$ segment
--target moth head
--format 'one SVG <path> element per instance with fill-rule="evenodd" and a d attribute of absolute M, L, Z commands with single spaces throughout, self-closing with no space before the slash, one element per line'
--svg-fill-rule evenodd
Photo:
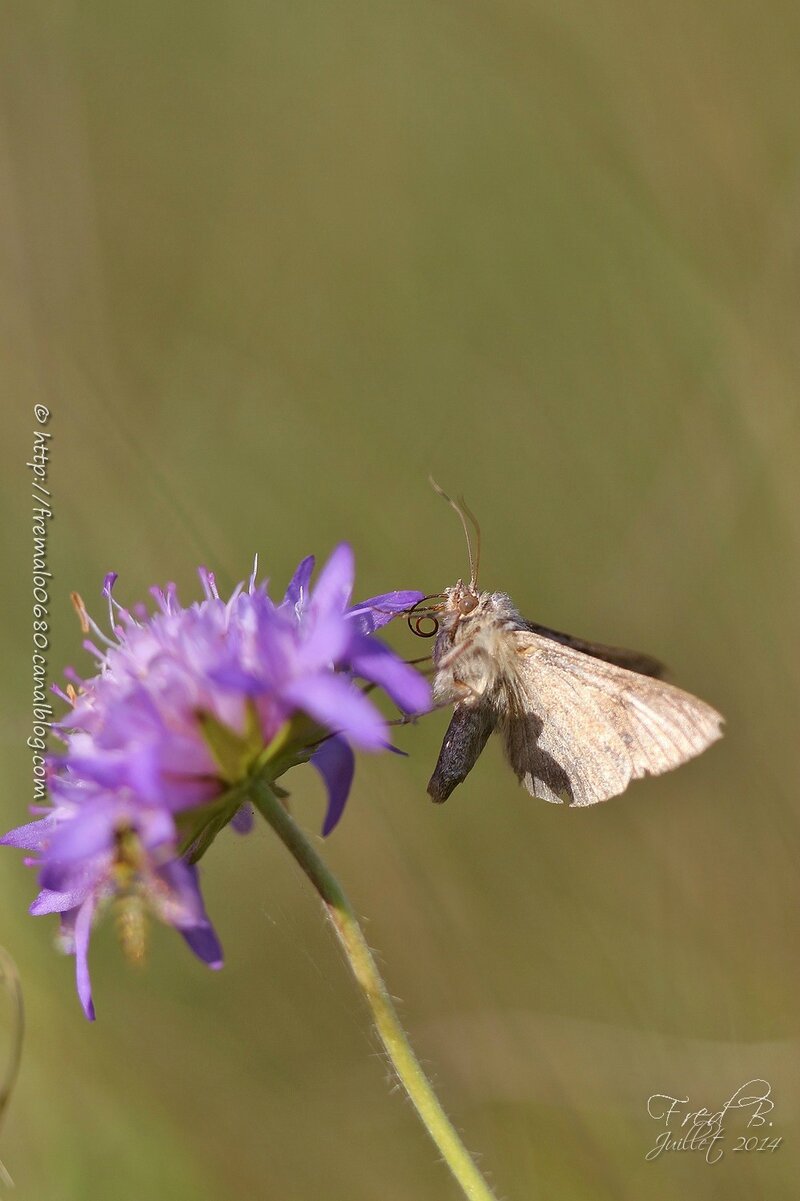
<path fill-rule="evenodd" d="M 468 585 L 464 584 L 463 580 L 459 579 L 454 587 L 445 589 L 446 604 L 455 609 L 460 616 L 465 617 L 472 613 L 479 604 L 479 595 L 472 583 Z"/>

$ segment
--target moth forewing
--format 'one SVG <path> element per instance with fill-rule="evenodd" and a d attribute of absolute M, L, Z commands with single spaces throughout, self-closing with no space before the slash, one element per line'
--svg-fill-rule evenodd
<path fill-rule="evenodd" d="M 675 686 L 592 657 L 525 630 L 512 634 L 516 649 L 517 669 L 508 675 L 509 702 L 502 725 L 507 755 L 519 779 L 532 794 L 547 800 L 568 799 L 572 805 L 588 805 L 622 793 L 633 778 L 661 774 L 694 757 L 721 736 L 722 716 L 711 706 Z"/>

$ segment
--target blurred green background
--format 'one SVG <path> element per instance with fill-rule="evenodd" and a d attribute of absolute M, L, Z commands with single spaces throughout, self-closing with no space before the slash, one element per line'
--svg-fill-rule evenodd
<path fill-rule="evenodd" d="M 448 717 L 440 713 L 397 735 L 410 758 L 362 758 L 347 814 L 325 850 L 363 915 L 413 1039 L 467 1143 L 504 1199 L 783 1198 L 794 1194 L 800 1161 L 797 886 L 800 287 L 799 9 L 788 1 L 406 3 L 6 2 L 0 16 L 2 321 L 5 510 L 3 828 L 24 820 L 30 796 L 30 458 L 34 402 L 51 408 L 53 625 L 51 679 L 68 664 L 89 668 L 67 594 L 77 588 L 99 617 L 102 575 L 118 569 L 120 599 L 144 598 L 149 584 L 175 578 L 188 601 L 199 562 L 215 567 L 225 586 L 248 574 L 254 550 L 279 590 L 299 557 L 349 538 L 358 552 L 360 596 L 399 586 L 438 590 L 466 569 L 461 531 L 426 479 L 465 493 L 484 526 L 483 585 L 508 589 L 531 619 L 654 653 L 728 717 L 727 738 L 700 760 L 590 811 L 566 811 L 520 791 L 494 745 L 446 806 L 433 808 L 424 791 Z M 86 1024 L 73 991 L 72 963 L 52 953 L 53 921 L 26 917 L 35 881 L 12 851 L 2 856 L 2 941 L 20 965 L 30 1022 L 22 1072 L 0 1142 L 21 1201 L 249 1198 L 437 1201 L 459 1195 L 388 1075 L 360 1001 L 307 884 L 270 833 L 224 835 L 204 863 L 205 891 L 228 955 L 223 974 L 205 973 L 170 930 L 157 928 L 144 974 L 125 966 L 108 922 L 92 944 L 98 1023 Z M 732 1153 L 745 1119 L 731 1118 L 724 1160 L 710 1167 L 697 1152 L 644 1160 L 660 1129 L 645 1113 L 649 1094 L 668 1091 L 714 1111 L 751 1076 L 772 1084 L 775 1154 Z M 324 805 L 317 779 L 300 769 L 290 778 L 297 817 L 316 831 Z M 400 623 L 389 637 L 408 656 L 425 648 Z"/>

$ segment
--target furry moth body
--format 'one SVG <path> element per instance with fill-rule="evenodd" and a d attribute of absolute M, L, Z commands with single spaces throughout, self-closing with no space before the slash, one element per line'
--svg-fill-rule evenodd
<path fill-rule="evenodd" d="M 534 797 L 585 806 L 621 794 L 633 779 L 664 773 L 693 758 L 721 736 L 722 716 L 707 703 L 657 678 L 662 668 L 657 661 L 635 652 L 585 642 L 525 621 L 507 594 L 476 591 L 474 570 L 472 582 L 445 589 L 435 611 L 439 627 L 433 654 L 435 702 L 455 707 L 428 790 L 433 800 L 442 803 L 467 776 L 494 730 L 503 738 L 507 758 L 520 781 Z"/>

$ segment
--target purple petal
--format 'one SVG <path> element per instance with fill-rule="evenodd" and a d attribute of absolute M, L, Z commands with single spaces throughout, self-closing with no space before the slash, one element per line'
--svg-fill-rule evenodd
<path fill-rule="evenodd" d="M 126 781 L 127 758 L 124 752 L 93 753 L 88 755 L 74 752 L 68 755 L 57 756 L 59 761 L 68 765 L 71 775 L 77 778 L 90 780 L 104 788 L 114 790 Z"/>
<path fill-rule="evenodd" d="M 328 794 L 328 805 L 322 829 L 323 836 L 330 834 L 337 824 L 342 814 L 353 780 L 355 768 L 355 758 L 352 750 L 346 740 L 338 736 L 333 736 L 322 743 L 311 757 L 310 762 L 320 774 L 325 784 Z"/>
<path fill-rule="evenodd" d="M 77 777 L 93 781 L 105 789 L 115 791 L 127 785 L 146 803 L 156 804 L 165 796 L 162 757 L 164 753 L 164 744 L 151 738 L 138 738 L 134 746 L 119 750 L 103 750 L 90 754 L 70 754 L 67 761 L 71 772 Z M 173 757 L 179 760 L 187 774 L 193 766 L 191 759 L 197 760 L 198 747 L 173 733 L 172 740 Z M 212 764 L 203 758 L 201 770 L 210 768 Z"/>
<path fill-rule="evenodd" d="M 16 828 L 6 833 L 0 840 L 0 844 L 28 850 L 40 850 L 50 834 L 57 826 L 60 819 L 52 815 Z"/>
<path fill-rule="evenodd" d="M 350 658 L 351 669 L 358 675 L 382 687 L 404 712 L 411 714 L 420 714 L 430 710 L 432 702 L 430 686 L 426 678 L 408 664 L 397 658 L 395 654 L 374 639 L 359 635 L 357 648 Z"/>
<path fill-rule="evenodd" d="M 353 628 L 339 613 L 322 613 L 314 623 L 308 636 L 298 649 L 296 668 L 302 670 L 316 670 L 340 662 L 346 654 L 353 635 Z"/>
<path fill-rule="evenodd" d="M 199 886 L 199 873 L 196 867 L 181 859 L 175 859 L 158 869 L 157 875 L 167 887 L 168 899 L 160 908 L 160 916 L 179 931 L 193 952 L 209 966 L 214 969 L 222 968 L 223 955 L 220 943 L 206 914 Z"/>
<path fill-rule="evenodd" d="M 214 970 L 219 970 L 223 965 L 223 953 L 220 943 L 210 921 L 196 926 L 188 927 L 178 927 L 179 931 L 194 954 Z"/>
<path fill-rule="evenodd" d="M 159 895 L 155 907 L 160 918 L 167 923 L 180 928 L 188 928 L 207 923 L 207 918 L 199 885 L 199 873 L 195 865 L 191 865 L 181 858 L 173 858 L 156 870 L 155 875 L 160 882 Z"/>
<path fill-rule="evenodd" d="M 176 835 L 175 822 L 171 813 L 167 809 L 152 807 L 142 807 L 136 818 L 135 823 L 142 845 L 149 851 L 165 845 L 174 843 Z"/>
<path fill-rule="evenodd" d="M 380 714 L 354 685 L 343 677 L 328 673 L 318 673 L 295 681 L 285 689 L 286 699 L 307 713 L 331 731 L 344 733 L 357 745 L 363 748 L 376 750 L 384 747 L 387 741 L 387 728 Z"/>
<path fill-rule="evenodd" d="M 75 909 L 83 903 L 93 887 L 92 879 L 86 879 L 81 885 L 73 889 L 65 891 L 57 891 L 49 889 L 43 889 L 31 905 L 29 911 L 34 917 L 55 912 L 65 913 Z"/>
<path fill-rule="evenodd" d="M 252 806 L 248 803 L 243 805 L 237 810 L 230 823 L 231 827 L 239 834 L 247 834 L 252 830 L 254 823 L 254 818 Z"/>
<path fill-rule="evenodd" d="M 350 619 L 354 620 L 362 633 L 369 634 L 384 626 L 397 615 L 408 611 L 424 597 L 424 593 L 417 591 L 395 591 L 370 598 L 352 607 L 346 615 Z"/>
<path fill-rule="evenodd" d="M 58 827 L 45 853 L 45 864 L 42 876 L 42 887 L 53 887 L 54 883 L 45 878 L 50 867 L 88 858 L 112 847 L 114 829 L 119 813 L 118 808 L 101 802 L 84 807 Z"/>
<path fill-rule="evenodd" d="M 297 568 L 286 590 L 283 602 L 294 608 L 299 605 L 303 607 L 308 598 L 309 585 L 315 562 L 315 557 L 311 555 L 303 559 Z"/>
<path fill-rule="evenodd" d="M 41 865 L 40 882 L 44 891 L 61 894 L 92 890 L 108 873 L 112 853 L 108 852 L 88 859 L 77 858 L 67 861 L 44 861 Z"/>
<path fill-rule="evenodd" d="M 87 1018 L 91 1021 L 95 1020 L 95 1012 L 91 992 L 91 985 L 88 966 L 88 948 L 95 903 L 95 897 L 91 896 L 84 901 L 76 915 L 74 929 L 76 964 L 76 978 L 78 995 Z"/>
<path fill-rule="evenodd" d="M 140 801 L 152 804 L 157 803 L 164 795 L 161 756 L 161 746 L 154 742 L 142 743 L 128 751 L 127 780 Z"/>
<path fill-rule="evenodd" d="M 269 690 L 270 684 L 254 672 L 245 670 L 236 664 L 232 663 L 219 668 L 210 669 L 207 676 L 212 683 L 232 692 L 240 691 L 246 695 L 257 695 Z"/>
<path fill-rule="evenodd" d="M 343 614 L 351 594 L 355 570 L 353 550 L 348 543 L 341 543 L 334 550 L 319 575 L 313 591 L 310 607 L 318 614 L 333 612 Z"/>

